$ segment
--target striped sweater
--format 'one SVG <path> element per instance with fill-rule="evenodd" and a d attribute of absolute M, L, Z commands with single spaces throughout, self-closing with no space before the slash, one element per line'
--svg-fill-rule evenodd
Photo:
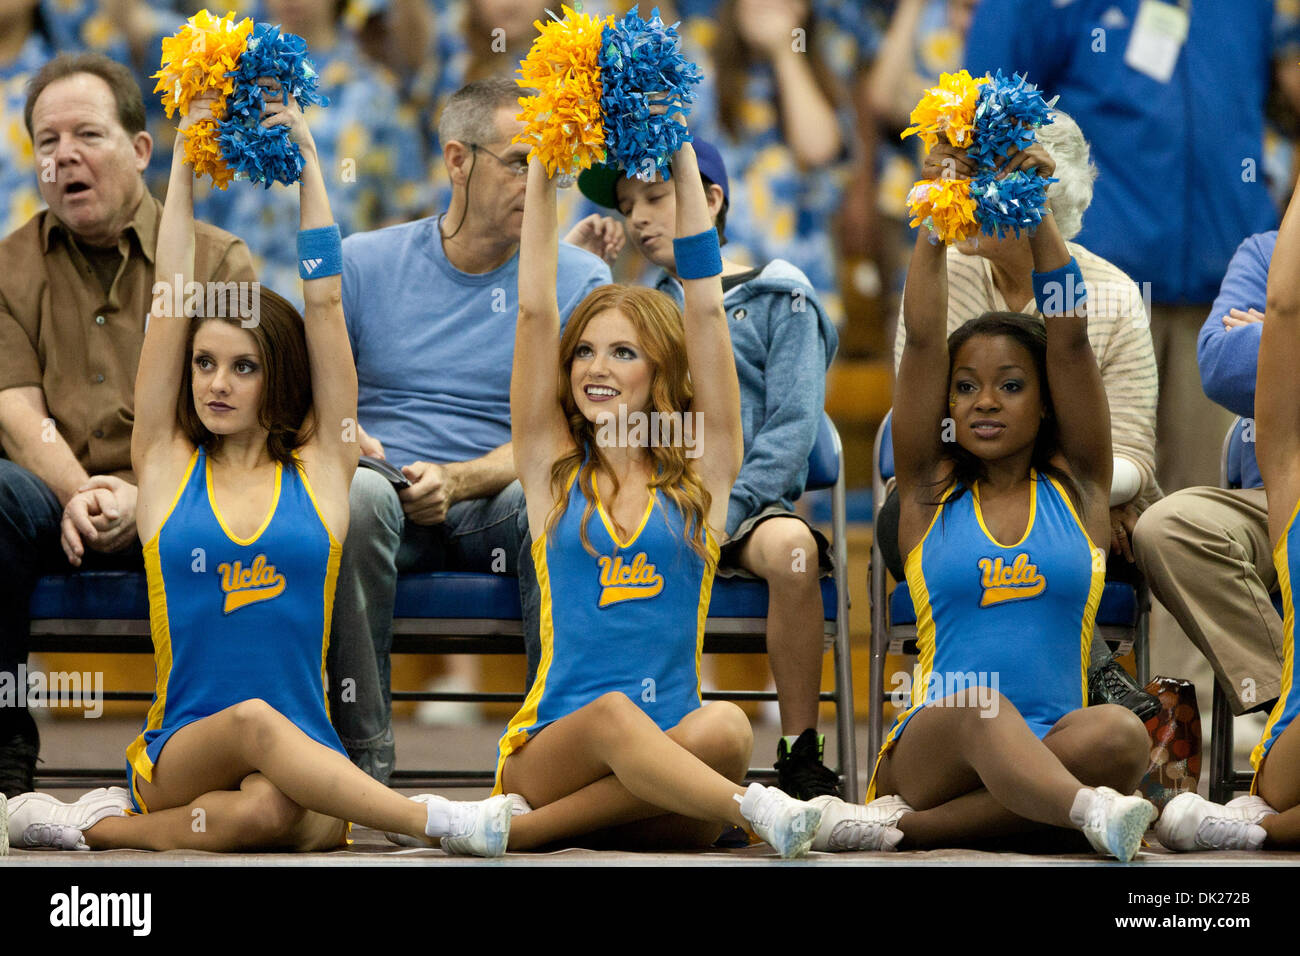
<path fill-rule="evenodd" d="M 1118 267 L 1073 242 L 1066 245 L 1079 264 L 1089 295 L 1088 337 L 1099 364 L 1110 410 L 1113 454 L 1134 463 L 1142 478 L 1141 489 L 1133 502 L 1139 513 L 1163 495 L 1155 479 L 1155 434 L 1158 384 L 1157 369 L 1147 311 L 1136 283 Z M 950 246 L 948 250 L 948 332 L 987 311 L 1013 311 L 995 286 L 990 261 L 978 255 L 965 255 Z M 901 359 L 906 337 L 900 309 L 895 346 L 895 372 Z M 1042 319 L 1042 314 L 1031 297 L 1020 312 Z"/>

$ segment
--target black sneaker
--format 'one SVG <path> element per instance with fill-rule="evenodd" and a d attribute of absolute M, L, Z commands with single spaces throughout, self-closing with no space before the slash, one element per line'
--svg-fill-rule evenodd
<path fill-rule="evenodd" d="M 24 710 L 25 720 L 20 719 L 20 726 L 7 737 L 0 740 L 0 792 L 7 797 L 13 797 L 34 791 L 34 773 L 39 751 L 39 736 L 34 722 Z"/>
<path fill-rule="evenodd" d="M 840 796 L 838 774 L 823 765 L 824 738 L 811 727 L 799 735 L 792 747 L 788 747 L 786 738 L 782 737 L 778 743 L 778 755 L 775 765 L 778 775 L 778 788 L 795 799 L 806 800 L 825 795 Z"/>
<path fill-rule="evenodd" d="M 1162 707 L 1158 698 L 1142 689 L 1112 654 L 1097 668 L 1089 674 L 1089 705 L 1117 704 L 1134 712 L 1144 723 L 1159 713 Z"/>

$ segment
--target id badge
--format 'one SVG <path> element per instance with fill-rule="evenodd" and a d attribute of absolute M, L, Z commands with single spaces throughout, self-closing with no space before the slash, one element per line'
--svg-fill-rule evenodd
<path fill-rule="evenodd" d="M 1189 15 L 1186 7 L 1155 0 L 1142 0 L 1124 57 L 1125 64 L 1161 83 L 1167 83 L 1171 79 L 1189 30 Z"/>

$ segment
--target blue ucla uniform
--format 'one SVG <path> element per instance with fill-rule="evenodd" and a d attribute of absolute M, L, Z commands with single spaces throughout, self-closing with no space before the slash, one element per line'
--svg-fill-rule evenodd
<path fill-rule="evenodd" d="M 1295 608 L 1293 587 L 1297 577 L 1296 570 L 1300 565 L 1300 524 L 1296 521 L 1300 512 L 1300 502 L 1298 502 L 1284 533 L 1275 547 L 1273 556 L 1283 600 L 1284 621 L 1283 638 L 1284 655 L 1280 695 L 1268 718 L 1262 738 L 1251 753 L 1251 766 L 1257 772 L 1250 791 L 1255 794 L 1258 774 L 1271 747 L 1293 721 L 1300 710 L 1300 694 L 1296 691 L 1294 670 Z"/>
<path fill-rule="evenodd" d="M 211 493 L 211 466 L 204 449 L 196 449 L 172 505 L 156 535 L 143 547 L 158 686 L 143 731 L 127 749 L 127 771 L 137 809 L 146 810 L 136 789 L 137 776 L 149 781 L 164 745 L 180 728 L 245 700 L 262 699 L 319 744 L 346 754 L 329 720 L 324 689 L 324 669 L 341 546 L 324 523 L 303 471 L 277 464 L 272 509 L 253 537 L 241 540 L 225 525 Z"/>
<path fill-rule="evenodd" d="M 955 485 L 947 490 L 922 541 L 908 556 L 904 570 L 917 614 L 918 657 L 910 707 L 898 718 L 882 746 L 882 755 L 898 740 L 910 720 L 921 708 L 957 694 L 961 702 L 974 707 L 996 689 L 1015 706 L 1039 739 L 1064 715 L 1086 705 L 1088 664 L 1097 607 L 1104 587 L 1105 554 L 1095 549 L 1066 492 L 1056 480 L 1031 470 L 1029 522 L 1020 541 L 1004 547 L 989 533 L 980 510 L 978 487 L 954 499 Z M 973 688 L 988 688 L 982 696 Z"/>
<path fill-rule="evenodd" d="M 674 727 L 689 713 L 700 707 L 699 669 L 703 635 L 720 548 L 706 530 L 707 561 L 691 547 L 682 513 L 667 495 L 653 489 L 640 525 L 626 542 L 620 540 L 593 487 L 596 505 L 586 530 L 597 557 L 585 550 L 579 534 L 587 502 L 575 476 L 569 482 L 567 507 L 551 534 L 532 541 L 532 552 L 541 594 L 541 659 L 532 688 L 500 740 L 497 792 L 505 759 L 545 727 L 609 692 L 623 692 L 664 730 Z"/>

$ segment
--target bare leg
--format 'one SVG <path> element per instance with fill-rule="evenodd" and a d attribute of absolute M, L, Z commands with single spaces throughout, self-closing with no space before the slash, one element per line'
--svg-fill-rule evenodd
<path fill-rule="evenodd" d="M 1259 775 L 1258 794 L 1279 813 L 1266 817 L 1260 824 L 1268 835 L 1264 845 L 1264 849 L 1300 849 L 1300 728 L 1293 722 L 1272 745 Z"/>
<path fill-rule="evenodd" d="M 897 826 L 905 833 L 904 847 L 950 846 L 959 843 L 1029 832 L 1042 824 L 1075 829 L 1068 816 L 1076 794 L 1085 786 L 1109 786 L 1123 793 L 1131 792 L 1146 770 L 1150 739 L 1140 720 L 1122 707 L 1107 705 L 1077 710 L 1063 717 L 1041 742 L 1036 738 L 1010 702 L 1000 696 L 997 717 L 981 717 L 977 708 L 948 706 L 928 707 L 913 718 L 894 750 L 881 762 L 879 793 L 897 793 L 917 810 L 900 818 Z"/>
<path fill-rule="evenodd" d="M 109 817 L 85 832 L 88 845 L 93 849 L 131 848 L 157 850 L 181 848 L 216 851 L 280 849 L 319 851 L 341 846 L 347 829 L 344 821 L 303 809 L 285 796 L 260 773 L 247 776 L 236 790 L 220 790 L 204 794 L 185 806 L 166 809 L 135 817 Z"/>
<path fill-rule="evenodd" d="M 214 845 L 214 838 L 234 838 L 230 828 L 219 822 L 214 832 L 194 833 L 191 815 L 218 791 L 242 791 L 245 779 L 260 772 L 271 786 L 296 807 L 338 820 L 350 820 L 377 829 L 424 838 L 428 808 L 387 788 L 360 771 L 344 756 L 315 742 L 262 700 L 247 700 L 180 729 L 168 742 L 154 770 L 153 782 L 138 780 L 139 791 L 151 813 L 142 816 L 106 819 L 85 832 L 87 843 L 96 848 L 102 828 L 109 826 L 103 839 L 114 846 L 153 849 L 185 848 L 240 849 L 242 844 Z M 279 818 L 283 840 L 298 840 L 298 819 L 285 809 Z M 218 801 L 218 808 L 237 821 L 249 809 L 234 796 L 235 802 Z M 171 816 L 154 825 L 155 812 L 184 807 L 188 813 L 182 828 Z M 246 800 L 259 800 L 264 808 L 276 800 L 256 786 Z"/>
<path fill-rule="evenodd" d="M 752 746 L 752 735 L 745 714 L 732 704 L 719 701 L 693 712 L 665 734 L 627 696 L 612 692 L 554 723 L 507 759 L 503 772 L 503 788 L 523 795 L 536 809 L 511 821 L 510 850 L 532 849 L 572 837 L 641 821 L 651 821 L 646 835 L 658 832 L 669 845 L 701 845 L 717 837 L 723 823 L 745 824 L 735 797 L 745 793 L 737 782 L 744 777 Z"/>
<path fill-rule="evenodd" d="M 766 581 L 769 588 L 767 635 L 768 656 L 777 690 L 783 735 L 793 736 L 817 725 L 822 671 L 824 612 L 818 581 L 819 560 L 816 540 L 804 522 L 788 517 L 772 517 L 755 526 L 742 547 L 738 559 L 740 566 Z"/>

